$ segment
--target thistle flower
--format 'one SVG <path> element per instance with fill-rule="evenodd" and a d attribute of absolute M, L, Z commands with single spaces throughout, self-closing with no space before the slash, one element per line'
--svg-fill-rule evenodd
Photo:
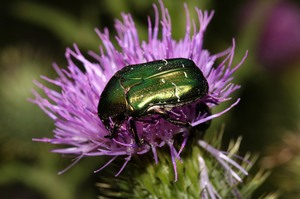
<path fill-rule="evenodd" d="M 66 50 L 67 68 L 62 69 L 54 63 L 54 67 L 59 77 L 53 80 L 42 75 L 43 79 L 59 87 L 62 92 L 57 92 L 46 87 L 39 82 L 35 82 L 37 86 L 43 90 L 48 98 L 44 98 L 35 91 L 33 91 L 35 98 L 31 101 L 38 105 L 45 113 L 55 121 L 54 138 L 42 138 L 33 140 L 66 146 L 68 147 L 53 150 L 53 152 L 64 154 L 72 154 L 78 157 L 72 166 L 85 156 L 112 156 L 111 160 L 95 172 L 99 171 L 108 165 L 118 157 L 125 157 L 125 162 L 116 176 L 122 171 L 133 156 L 152 152 L 155 162 L 158 163 L 157 149 L 167 145 L 170 149 L 170 153 L 175 174 L 175 182 L 177 178 L 176 160 L 180 160 L 180 154 L 184 149 L 186 143 L 189 138 L 191 128 L 172 124 L 158 116 L 153 116 L 150 122 L 141 122 L 137 127 L 139 136 L 145 140 L 140 146 L 136 143 L 132 134 L 127 127 L 126 122 L 123 123 L 114 139 L 105 138 L 109 133 L 97 115 L 97 108 L 100 96 L 107 83 L 114 74 L 125 66 L 159 60 L 174 58 L 186 58 L 192 60 L 199 68 L 207 80 L 209 87 L 208 94 L 199 101 L 210 109 L 219 104 L 229 100 L 229 95 L 240 87 L 231 83 L 232 75 L 244 61 L 246 55 L 237 66 L 232 67 L 232 61 L 234 56 L 235 44 L 234 40 L 231 48 L 220 53 L 212 55 L 208 50 L 203 49 L 203 36 L 208 24 L 213 16 L 213 12 L 203 12 L 196 8 L 198 22 L 193 20 L 191 24 L 188 7 L 185 5 L 186 19 L 186 29 L 184 37 L 178 41 L 172 38 L 171 18 L 168 11 L 160 0 L 161 18 L 157 6 L 153 5 L 155 16 L 154 23 L 149 17 L 148 22 L 148 41 L 140 41 L 133 19 L 130 14 L 122 14 L 122 21 L 117 20 L 115 26 L 117 33 L 116 39 L 118 47 L 114 46 L 111 40 L 107 28 L 102 32 L 97 29 L 95 30 L 104 45 L 100 47 L 100 55 L 89 51 L 89 55 L 98 61 L 94 63 L 85 58 L 76 45 Z M 202 124 L 225 113 L 238 103 L 239 99 L 220 113 L 211 114 L 205 109 L 197 109 L 197 103 L 192 103 L 187 106 L 173 108 L 169 113 L 187 121 L 194 127 Z M 230 165 L 247 175 L 244 169 L 222 152 L 214 148 L 201 139 L 197 144 L 214 156 L 229 174 L 230 178 L 228 182 L 232 185 L 241 179 L 237 173 L 232 169 Z M 204 168 L 201 176 L 205 176 L 202 181 L 208 189 L 210 196 L 214 196 L 215 192 L 206 179 L 208 173 Z M 183 140 L 179 147 L 174 143 L 175 137 L 182 136 Z M 81 62 L 84 67 L 84 72 L 75 64 Z M 225 57 L 219 65 L 214 64 L 216 60 Z M 199 163 L 205 168 L 200 156 Z M 200 27 L 196 28 L 198 23 Z"/>
<path fill-rule="evenodd" d="M 266 20 L 265 20 L 261 35 L 257 52 L 258 52 L 258 58 L 261 63 L 269 69 L 278 70 L 283 69 L 290 65 L 299 62 L 300 44 L 300 9 L 298 5 L 290 1 L 278 1 L 270 8 L 269 12 L 264 14 Z"/>

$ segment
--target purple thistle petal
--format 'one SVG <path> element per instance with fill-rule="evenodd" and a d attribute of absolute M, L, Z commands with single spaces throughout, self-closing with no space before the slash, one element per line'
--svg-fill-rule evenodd
<path fill-rule="evenodd" d="M 131 155 L 125 158 L 125 160 L 126 160 L 119 171 L 115 176 L 116 177 L 121 173 L 127 164 L 131 159 Z"/>
<path fill-rule="evenodd" d="M 208 116 L 205 117 L 196 121 L 196 122 L 191 123 L 192 126 L 196 126 L 200 124 L 213 119 L 214 118 L 218 117 L 223 114 L 230 110 L 233 107 L 239 103 L 240 99 L 239 99 L 234 103 L 230 106 L 230 107 L 226 109 L 221 112 Z"/>
<path fill-rule="evenodd" d="M 102 170 L 115 160 L 118 156 L 114 156 L 113 159 L 112 157 L 110 161 L 109 161 L 104 165 L 100 168 L 97 170 L 93 172 L 96 173 L 97 173 Z"/>
<path fill-rule="evenodd" d="M 199 145 L 213 156 L 216 158 L 216 159 L 230 175 L 228 175 L 228 179 L 229 178 L 233 177 L 235 179 L 230 179 L 227 181 L 231 183 L 231 185 L 237 184 L 236 183 L 236 181 L 242 182 L 242 178 L 229 166 L 231 165 L 240 171 L 245 175 L 248 175 L 248 172 L 237 163 L 233 160 L 231 159 L 220 151 L 216 149 L 204 141 L 203 140 L 199 140 L 198 143 Z"/>
<path fill-rule="evenodd" d="M 58 172 L 59 176 L 60 175 L 64 173 L 78 163 L 84 155 L 83 154 L 79 156 L 74 159 L 74 162 L 67 167 L 61 171 Z"/>
<path fill-rule="evenodd" d="M 175 179 L 175 183 L 177 181 L 178 177 L 177 171 L 176 158 L 178 158 L 178 155 L 175 148 L 174 149 L 173 143 L 168 143 L 170 150 L 171 157 L 174 170 Z"/>
<path fill-rule="evenodd" d="M 208 171 L 203 158 L 204 157 L 198 156 L 198 159 L 200 171 L 200 184 L 199 182 L 201 193 L 201 198 L 206 199 L 210 199 L 208 198 L 214 199 L 218 198 L 220 199 L 222 198 L 217 192 L 212 184 L 210 183 Z"/>

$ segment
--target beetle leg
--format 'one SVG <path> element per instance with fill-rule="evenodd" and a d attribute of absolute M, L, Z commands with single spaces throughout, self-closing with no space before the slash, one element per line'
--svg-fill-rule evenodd
<path fill-rule="evenodd" d="M 135 121 L 132 119 L 130 119 L 129 122 L 129 127 L 130 131 L 134 137 L 135 141 L 138 146 L 140 146 L 144 143 L 143 142 L 140 138 L 139 140 L 139 135 L 138 137 Z"/>
<path fill-rule="evenodd" d="M 118 120 L 118 121 L 114 123 L 114 126 L 112 132 L 110 132 L 110 134 L 103 137 L 112 139 L 115 138 L 117 136 L 117 132 L 121 125 L 123 121 L 124 120 Z"/>
<path fill-rule="evenodd" d="M 146 119 L 140 119 L 136 118 L 135 121 L 144 122 L 152 124 L 154 124 L 158 122 L 154 121 L 154 118 Z"/>
<path fill-rule="evenodd" d="M 164 119 L 173 124 L 182 126 L 189 127 L 191 126 L 189 122 L 186 122 L 174 119 L 170 117 L 167 113 L 160 109 L 155 109 L 155 112 L 162 116 Z"/>
<path fill-rule="evenodd" d="M 189 127 L 191 126 L 189 122 L 185 122 L 178 120 L 173 119 L 168 116 L 170 115 L 165 114 L 161 116 L 169 122 L 173 124 L 182 126 Z"/>

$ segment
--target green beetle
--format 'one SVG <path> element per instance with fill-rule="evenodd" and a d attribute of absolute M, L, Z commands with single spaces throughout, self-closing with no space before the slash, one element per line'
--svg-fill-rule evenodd
<path fill-rule="evenodd" d="M 116 72 L 109 81 L 101 94 L 98 106 L 98 115 L 102 122 L 109 132 L 108 138 L 113 138 L 117 136 L 120 127 L 124 121 L 128 121 L 128 129 L 134 137 L 136 143 L 139 145 L 143 142 L 138 136 L 135 121 L 141 121 L 144 116 L 155 114 L 159 115 L 170 123 L 183 126 L 190 126 L 189 122 L 177 120 L 171 117 L 169 112 L 172 108 L 182 106 L 193 103 L 207 95 L 208 91 L 208 82 L 201 71 L 192 60 L 183 58 L 160 60 L 145 63 L 127 66 Z"/>

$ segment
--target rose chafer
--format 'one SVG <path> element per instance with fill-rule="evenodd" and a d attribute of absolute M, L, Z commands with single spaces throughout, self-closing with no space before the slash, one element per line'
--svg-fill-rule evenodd
<path fill-rule="evenodd" d="M 208 92 L 208 82 L 201 71 L 192 60 L 181 58 L 160 60 L 139 64 L 126 66 L 117 72 L 109 81 L 101 94 L 98 106 L 98 114 L 102 122 L 109 132 L 108 138 L 112 138 L 116 137 L 122 124 L 126 121 L 128 122 L 127 128 L 132 134 L 137 144 L 139 145 L 144 141 L 139 138 L 136 126 L 136 121 L 143 121 L 143 118 L 150 115 L 158 115 L 173 124 L 186 127 L 190 126 L 189 122 L 174 118 L 171 111 L 173 108 L 188 105 L 201 100 Z M 204 104 L 200 102 L 195 111 L 200 111 L 204 110 L 209 112 L 208 107 Z M 148 122 L 146 119 L 144 122 Z"/>

